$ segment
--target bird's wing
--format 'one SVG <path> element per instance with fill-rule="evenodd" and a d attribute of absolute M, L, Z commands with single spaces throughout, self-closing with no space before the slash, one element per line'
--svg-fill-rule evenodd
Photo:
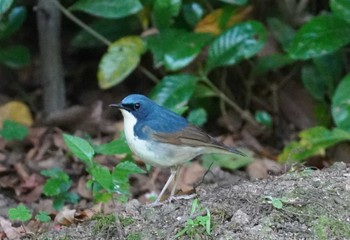
<path fill-rule="evenodd" d="M 236 149 L 224 145 L 220 143 L 212 137 L 199 128 L 191 124 L 187 126 L 180 131 L 172 133 L 154 133 L 156 132 L 151 133 L 153 140 L 160 142 L 172 144 L 177 145 L 184 145 L 192 147 L 205 147 L 210 148 L 219 152 L 229 152 L 234 153 L 245 156 L 245 155 Z"/>

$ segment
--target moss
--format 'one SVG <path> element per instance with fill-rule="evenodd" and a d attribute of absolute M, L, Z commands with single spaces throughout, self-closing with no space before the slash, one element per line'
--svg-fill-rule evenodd
<path fill-rule="evenodd" d="M 136 233 L 132 233 L 127 236 L 127 240 L 141 240 L 141 234 L 137 232 Z"/>
<path fill-rule="evenodd" d="M 330 237 L 334 238 L 339 239 L 343 238 L 348 239 L 350 238 L 350 224 L 336 219 L 333 219 L 325 215 L 321 215 L 318 219 L 313 229 L 314 232 L 317 238 L 318 239 L 322 240 L 326 240 L 330 238 Z"/>
<path fill-rule="evenodd" d="M 125 227 L 126 226 L 128 226 L 134 223 L 134 220 L 130 217 L 120 217 L 121 224 Z"/>
<path fill-rule="evenodd" d="M 93 230 L 92 232 L 94 236 L 95 235 L 100 232 L 101 232 L 105 229 L 106 229 L 112 225 L 114 225 L 116 220 L 114 214 L 105 215 L 101 214 L 97 215 L 92 219 L 96 221 L 95 227 L 94 225 Z"/>

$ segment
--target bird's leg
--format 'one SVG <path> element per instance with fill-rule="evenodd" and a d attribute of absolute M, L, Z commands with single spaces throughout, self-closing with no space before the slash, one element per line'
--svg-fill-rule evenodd
<path fill-rule="evenodd" d="M 177 165 L 179 166 L 176 166 L 175 173 L 175 182 L 173 187 L 171 191 L 170 197 L 169 198 L 169 202 L 171 202 L 174 197 L 174 196 L 176 189 L 177 186 L 180 178 L 179 176 L 180 172 L 181 165 Z"/>
<path fill-rule="evenodd" d="M 156 200 L 156 201 L 149 205 L 153 206 L 156 206 L 160 204 L 160 201 L 162 196 L 170 184 L 171 182 L 174 178 L 177 172 L 177 168 L 171 168 L 171 174 L 168 179 L 166 183 L 160 193 Z"/>
<path fill-rule="evenodd" d="M 175 182 L 175 183 L 172 189 L 170 196 L 168 200 L 170 203 L 173 200 L 185 199 L 189 199 L 193 198 L 197 196 L 197 194 L 186 195 L 174 196 L 176 189 L 177 186 L 180 178 L 179 176 L 181 171 L 180 172 L 181 165 L 179 165 L 176 167 Z"/>

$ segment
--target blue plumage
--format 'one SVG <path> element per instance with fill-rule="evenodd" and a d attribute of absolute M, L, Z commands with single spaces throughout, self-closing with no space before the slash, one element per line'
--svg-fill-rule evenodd
<path fill-rule="evenodd" d="M 145 96 L 137 94 L 132 94 L 123 99 L 121 103 L 109 105 L 119 108 L 122 112 L 124 119 L 124 130 L 127 142 L 131 150 L 145 162 L 154 166 L 161 167 L 171 167 L 171 175 L 162 190 L 154 204 L 158 204 L 165 191 L 177 173 L 179 168 L 183 163 L 191 160 L 197 156 L 202 154 L 213 153 L 238 154 L 245 155 L 236 149 L 221 144 L 202 130 L 194 126 L 181 116 L 165 108 L 160 106 Z M 176 182 L 170 194 L 170 201 L 175 193 Z"/>

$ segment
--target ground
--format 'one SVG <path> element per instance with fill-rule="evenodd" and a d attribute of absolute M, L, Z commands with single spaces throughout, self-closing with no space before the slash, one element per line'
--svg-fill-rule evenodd
<path fill-rule="evenodd" d="M 107 215 L 97 217 L 91 221 L 42 234 L 38 239 L 126 239 L 130 240 L 145 239 L 175 239 L 176 234 L 186 227 L 188 231 L 181 235 L 178 239 L 288 239 L 350 239 L 350 167 L 343 163 L 336 163 L 331 167 L 322 171 L 309 169 L 292 170 L 280 176 L 272 176 L 267 179 L 251 181 L 234 174 L 227 176 L 223 178 L 208 174 L 205 181 L 197 190 L 198 198 L 201 208 L 190 217 L 193 200 L 180 200 L 157 207 L 151 207 L 141 204 L 136 200 L 132 200 L 124 205 L 117 205 L 116 210 L 117 222 L 113 216 Z M 188 219 L 196 220 L 197 216 L 207 216 L 207 208 L 210 213 L 211 224 L 210 236 L 203 226 L 189 227 Z"/>

